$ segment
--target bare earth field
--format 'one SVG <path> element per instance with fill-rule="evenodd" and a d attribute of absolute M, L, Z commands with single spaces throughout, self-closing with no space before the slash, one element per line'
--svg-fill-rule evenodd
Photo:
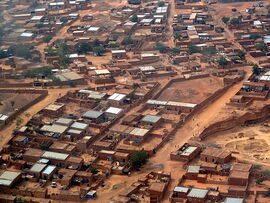
<path fill-rule="evenodd" d="M 222 80 L 218 78 L 202 78 L 198 79 L 190 80 L 179 82 L 174 83 L 162 93 L 158 99 L 161 100 L 181 102 L 192 103 L 198 104 L 200 103 L 210 96 L 219 89 L 221 89 L 223 86 Z"/>
<path fill-rule="evenodd" d="M 269 165 L 270 155 L 270 134 L 269 136 L 270 128 L 268 123 L 269 121 L 263 123 L 240 127 L 227 131 L 213 135 L 206 139 L 207 143 L 217 144 L 226 149 L 234 153 L 236 157 L 242 160 L 247 160 L 259 164 Z"/>
<path fill-rule="evenodd" d="M 1 93 L 0 96 L 0 114 L 10 115 L 15 109 L 19 109 L 31 102 L 39 96 L 38 94 L 21 94 L 5 93 Z M 12 105 L 13 101 L 14 103 L 12 107 Z"/>

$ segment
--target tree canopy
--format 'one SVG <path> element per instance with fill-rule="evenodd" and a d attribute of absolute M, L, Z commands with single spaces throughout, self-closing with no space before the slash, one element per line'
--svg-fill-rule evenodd
<path fill-rule="evenodd" d="M 230 20 L 230 18 L 225 16 L 223 16 L 222 19 L 221 19 L 224 24 L 227 24 Z"/>
<path fill-rule="evenodd" d="M 148 159 L 148 156 L 146 152 L 142 150 L 141 151 L 135 152 L 132 156 L 130 162 L 131 160 L 131 164 L 134 169 L 139 169 L 142 165 L 146 163 Z"/>
<path fill-rule="evenodd" d="M 190 44 L 188 47 L 189 52 L 188 50 L 189 54 L 197 53 L 200 52 L 199 48 L 195 45 L 194 44 Z"/>
<path fill-rule="evenodd" d="M 226 66 L 228 63 L 228 61 L 225 57 L 221 56 L 217 61 L 220 66 Z"/>

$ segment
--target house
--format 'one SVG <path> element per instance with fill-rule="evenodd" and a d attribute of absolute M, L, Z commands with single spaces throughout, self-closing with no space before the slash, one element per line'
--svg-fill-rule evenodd
<path fill-rule="evenodd" d="M 242 198 L 233 198 L 227 197 L 224 202 L 225 203 L 244 203 L 244 199 Z"/>
<path fill-rule="evenodd" d="M 148 129 L 138 128 L 137 127 L 133 129 L 129 134 L 128 140 L 130 140 L 136 144 L 136 143 L 138 144 L 144 141 L 149 134 L 150 131 Z"/>
<path fill-rule="evenodd" d="M 63 118 L 59 118 L 59 119 L 55 121 L 56 126 L 57 125 L 61 125 L 69 127 L 74 121 L 72 120 L 74 119 Z"/>
<path fill-rule="evenodd" d="M 177 199 L 180 198 L 186 199 L 187 197 L 188 191 L 189 193 L 190 188 L 180 186 L 176 186 L 173 191 L 172 198 L 173 201 L 176 202 L 177 202 Z"/>
<path fill-rule="evenodd" d="M 162 120 L 161 116 L 152 115 L 148 114 L 149 115 L 144 116 L 140 121 L 141 124 L 145 126 L 150 126 L 150 128 L 155 127 L 157 127 L 162 121 Z"/>
<path fill-rule="evenodd" d="M 117 117 L 120 117 L 123 113 L 123 109 L 114 107 L 109 107 L 105 112 L 106 117 L 109 119 L 113 119 Z"/>
<path fill-rule="evenodd" d="M 127 58 L 127 54 L 125 50 L 113 50 L 111 51 L 112 55 L 112 58 L 115 59 L 122 59 Z"/>
<path fill-rule="evenodd" d="M 178 150 L 171 153 L 170 156 L 171 160 L 180 161 L 190 161 L 194 159 L 200 153 L 201 149 L 198 147 L 194 146 L 190 146 L 190 145 L 186 143 Z"/>
<path fill-rule="evenodd" d="M 21 176 L 21 172 L 15 172 L 6 170 L 6 171 L 3 172 L 0 176 L 0 189 L 3 188 L 11 188 L 20 180 Z"/>
<path fill-rule="evenodd" d="M 229 162 L 231 159 L 232 158 L 231 153 L 221 149 L 217 148 L 210 147 L 205 149 L 204 149 L 202 153 L 200 154 L 200 158 L 202 161 L 216 163 L 221 164 Z"/>
<path fill-rule="evenodd" d="M 90 110 L 86 112 L 82 115 L 82 119 L 83 118 L 87 120 L 90 120 L 91 122 L 99 124 L 98 123 L 104 122 L 104 113 L 100 111 L 99 111 Z"/>
<path fill-rule="evenodd" d="M 41 178 L 45 180 L 51 180 L 53 176 L 53 175 L 56 171 L 56 166 L 50 165 L 49 165 L 42 171 L 41 176 Z"/>
<path fill-rule="evenodd" d="M 30 41 L 34 39 L 34 34 L 29 32 L 24 32 L 19 35 L 19 40 L 24 41 Z"/>
<path fill-rule="evenodd" d="M 51 117 L 60 117 L 64 112 L 65 108 L 65 104 L 61 103 L 52 103 L 54 104 L 50 104 L 41 111 L 44 116 Z"/>
<path fill-rule="evenodd" d="M 119 93 L 115 93 L 113 94 L 109 97 L 107 99 L 112 106 L 121 106 L 123 105 L 125 100 L 127 96 L 127 95 Z"/>
<path fill-rule="evenodd" d="M 197 180 L 197 178 L 199 174 L 200 170 L 200 166 L 189 165 L 187 169 L 186 174 L 187 179 L 193 180 Z"/>
<path fill-rule="evenodd" d="M 47 166 L 47 164 L 37 163 L 36 163 L 26 172 L 31 175 L 32 175 L 36 178 L 40 178 L 41 174 L 41 173 Z"/>
<path fill-rule="evenodd" d="M 188 194 L 187 197 L 189 202 L 204 203 L 205 203 L 207 198 L 208 190 L 204 189 L 192 188 Z"/>

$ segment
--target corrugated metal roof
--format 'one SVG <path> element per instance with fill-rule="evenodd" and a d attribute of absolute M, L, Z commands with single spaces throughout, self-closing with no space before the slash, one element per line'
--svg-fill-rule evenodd
<path fill-rule="evenodd" d="M 88 126 L 88 124 L 79 122 L 74 122 L 71 126 L 70 128 L 80 129 L 83 130 L 87 128 Z"/>
<path fill-rule="evenodd" d="M 61 160 L 66 160 L 66 158 L 70 155 L 68 154 L 60 153 L 56 152 L 46 151 L 42 156 L 42 158 L 52 159 Z"/>
<path fill-rule="evenodd" d="M 197 166 L 189 165 L 187 171 L 189 173 L 199 173 L 200 167 L 201 166 Z"/>
<path fill-rule="evenodd" d="M 161 118 L 160 116 L 152 115 L 148 115 L 144 116 L 141 120 L 141 121 L 146 122 L 154 123 L 158 122 Z"/>
<path fill-rule="evenodd" d="M 66 126 L 59 125 L 55 124 L 51 125 L 44 125 L 41 129 L 41 131 L 56 133 L 60 133 L 61 134 L 65 132 L 66 131 L 68 127 Z"/>
<path fill-rule="evenodd" d="M 30 169 L 29 171 L 34 172 L 40 173 L 47 165 L 45 164 L 39 163 L 35 163 Z"/>
<path fill-rule="evenodd" d="M 205 198 L 208 192 L 208 190 L 204 189 L 202 189 L 192 188 L 190 192 L 189 192 L 187 196 L 190 197 L 200 198 L 201 199 Z"/>
<path fill-rule="evenodd" d="M 173 191 L 176 192 L 180 192 L 187 193 L 189 190 L 190 189 L 186 187 L 182 187 L 176 186 Z"/>
<path fill-rule="evenodd" d="M 227 198 L 229 197 L 226 198 L 224 203 L 242 203 L 245 201 L 241 198 Z"/>
<path fill-rule="evenodd" d="M 138 128 L 134 128 L 129 134 L 137 136 L 141 136 L 142 137 L 146 135 L 149 131 L 148 129 Z"/>
<path fill-rule="evenodd" d="M 85 118 L 91 118 L 89 119 L 93 118 L 97 118 L 100 117 L 103 113 L 103 112 L 91 110 L 90 110 L 86 112 L 85 112 L 82 117 Z"/>
<path fill-rule="evenodd" d="M 124 109 L 114 107 L 110 107 L 104 112 L 117 115 L 118 114 L 122 112 L 123 110 Z"/>
<path fill-rule="evenodd" d="M 50 165 L 46 167 L 46 168 L 42 173 L 42 174 L 49 175 L 53 172 L 56 167 L 57 166 Z"/>
<path fill-rule="evenodd" d="M 108 100 L 111 100 L 120 101 L 126 97 L 126 95 L 125 94 L 115 93 L 109 97 Z"/>

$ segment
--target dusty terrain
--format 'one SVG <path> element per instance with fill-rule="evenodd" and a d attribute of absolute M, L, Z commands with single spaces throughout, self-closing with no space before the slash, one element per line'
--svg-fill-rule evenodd
<path fill-rule="evenodd" d="M 17 109 L 19 109 L 29 103 L 35 99 L 40 95 L 36 94 L 17 94 L 5 93 L 1 93 L 0 96 L 0 114 L 10 115 L 13 112 Z"/>
<path fill-rule="evenodd" d="M 29 108 L 25 112 L 21 113 L 18 117 L 20 117 L 24 120 L 23 121 L 21 125 L 25 125 L 31 118 L 31 117 L 44 108 L 48 105 L 53 102 L 58 98 L 65 94 L 70 90 L 75 90 L 75 88 L 66 88 L 62 89 L 50 89 L 49 92 L 48 96 L 45 99 Z M 3 145 L 10 139 L 13 131 L 16 127 L 16 122 L 14 121 L 6 127 L 0 131 L 0 149 L 2 149 Z M 82 88 L 84 87 L 79 87 L 79 89 Z M 28 115 L 30 116 L 26 116 L 26 114 Z"/>
<path fill-rule="evenodd" d="M 212 78 L 205 78 L 190 80 L 185 81 L 181 82 L 176 82 L 174 83 L 162 93 L 158 99 L 161 100 L 182 102 L 199 104 L 200 103 L 208 97 L 212 95 L 214 92 L 223 87 L 223 83 L 221 79 L 219 78 L 214 78 L 210 77 Z"/>
<path fill-rule="evenodd" d="M 224 148 L 233 152 L 235 156 L 241 159 L 247 160 L 257 164 L 270 165 L 269 163 L 270 155 L 269 151 L 270 147 L 270 140 L 269 131 L 270 133 L 269 120 L 261 123 L 255 124 L 248 126 L 238 127 L 234 129 L 227 131 L 219 133 L 209 137 L 205 142 L 210 143 L 214 143 L 219 145 Z"/>

